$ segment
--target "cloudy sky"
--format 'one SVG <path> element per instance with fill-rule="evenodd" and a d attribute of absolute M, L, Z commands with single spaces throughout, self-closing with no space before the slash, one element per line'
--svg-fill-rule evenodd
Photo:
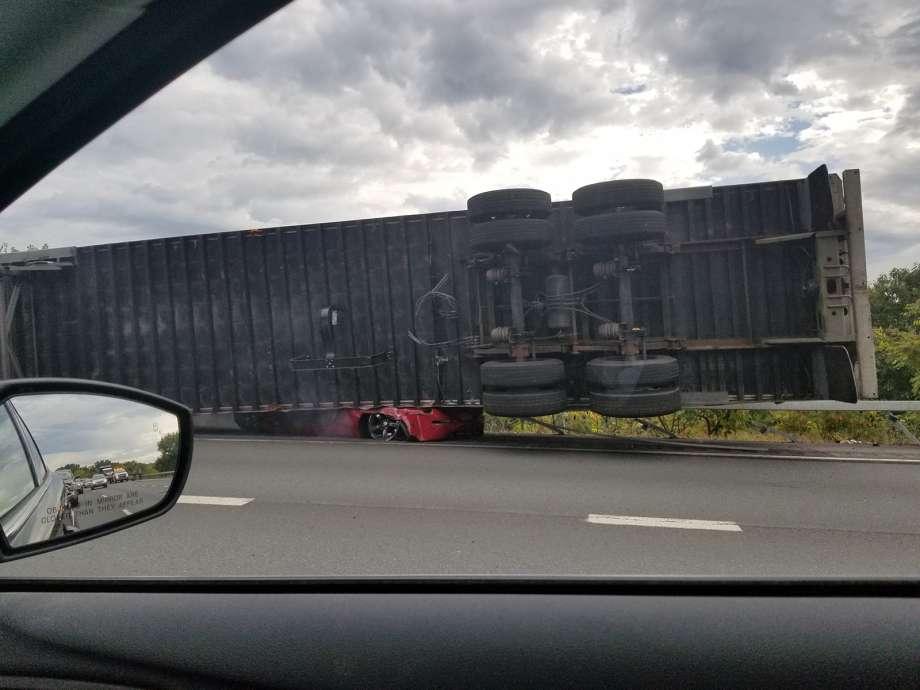
<path fill-rule="evenodd" d="M 79 394 L 38 394 L 15 397 L 13 403 L 32 435 L 48 468 L 53 470 L 67 464 L 91 465 L 102 458 L 114 462 L 123 461 L 154 462 L 159 454 L 157 444 L 161 435 L 178 431 L 178 421 L 175 416 L 144 404 L 106 396 Z"/>
<path fill-rule="evenodd" d="M 536 186 L 563 200 L 580 184 L 618 177 L 653 177 L 672 187 L 801 177 L 824 161 L 833 170 L 861 167 L 871 275 L 920 259 L 920 13 L 915 0 L 703 2 L 441 0 L 421 3 L 398 0 L 383 2 L 298 0 L 183 76 L 75 156 L 0 216 L 0 242 L 81 245 L 150 237 L 463 208 L 466 197 L 491 187 Z"/>

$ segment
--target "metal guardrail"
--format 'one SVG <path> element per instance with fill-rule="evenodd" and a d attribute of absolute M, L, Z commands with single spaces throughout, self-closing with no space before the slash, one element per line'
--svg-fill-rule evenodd
<path fill-rule="evenodd" d="M 174 474 L 174 472 L 161 472 L 157 473 L 153 473 L 140 475 L 134 475 L 133 480 L 135 481 L 153 479 L 157 479 L 165 477 L 172 477 Z"/>
<path fill-rule="evenodd" d="M 682 395 L 682 404 L 684 408 L 706 408 L 739 409 L 777 411 L 867 411 L 890 412 L 920 412 L 920 400 L 860 400 L 854 403 L 850 403 L 834 400 L 728 400 L 726 395 L 718 393 L 711 394 L 690 392 Z"/>

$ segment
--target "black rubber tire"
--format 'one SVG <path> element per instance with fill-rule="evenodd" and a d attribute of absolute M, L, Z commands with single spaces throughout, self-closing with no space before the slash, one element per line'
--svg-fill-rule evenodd
<path fill-rule="evenodd" d="M 483 388 L 498 389 L 505 389 L 538 388 L 557 385 L 565 381 L 566 376 L 564 363 L 557 359 L 539 359 L 520 361 L 489 361 L 482 364 L 480 368 L 481 384 Z"/>
<path fill-rule="evenodd" d="M 641 241 L 660 239 L 667 235 L 667 223 L 665 214 L 659 211 L 645 210 L 636 210 L 607 213 L 577 218 L 574 223 L 574 234 L 577 241 L 584 243 Z"/>
<path fill-rule="evenodd" d="M 672 413 L 681 409 L 680 390 L 676 388 L 630 392 L 597 391 L 590 393 L 590 406 L 591 410 L 605 416 L 631 418 L 660 416 Z"/>
<path fill-rule="evenodd" d="M 482 394 L 483 406 L 486 412 L 495 416 L 522 417 L 544 416 L 564 411 L 567 407 L 567 400 L 565 390 L 561 388 L 539 390 L 490 391 L 484 390 Z"/>
<path fill-rule="evenodd" d="M 590 360 L 586 366 L 586 380 L 593 389 L 616 389 L 623 392 L 639 387 L 676 386 L 679 379 L 679 367 L 677 359 L 667 356 L 652 355 L 645 359 L 627 360 L 615 357 L 601 357 Z"/>
<path fill-rule="evenodd" d="M 664 207 L 663 187 L 659 181 L 644 179 L 627 179 L 601 182 L 584 186 L 573 192 L 572 198 L 575 215 L 585 216 L 605 212 L 624 207 L 640 210 L 651 210 L 662 211 Z"/>
<path fill-rule="evenodd" d="M 484 192 L 469 198 L 467 202 L 468 216 L 471 221 L 477 222 L 499 217 L 522 217 L 547 218 L 552 210 L 550 194 L 544 191 L 535 189 L 517 188 L 519 189 L 503 189 Z"/>
<path fill-rule="evenodd" d="M 538 246 L 548 243 L 551 239 L 552 223 L 545 219 L 525 218 L 508 218 L 473 224 L 470 229 L 470 247 L 475 248 L 488 248 L 495 249 L 500 248 L 507 244 L 512 244 L 518 247 Z"/>
<path fill-rule="evenodd" d="M 367 433 L 368 438 L 385 442 L 394 441 L 402 441 L 410 439 L 408 431 L 402 421 L 381 413 L 372 413 L 363 417 L 362 422 Z"/>

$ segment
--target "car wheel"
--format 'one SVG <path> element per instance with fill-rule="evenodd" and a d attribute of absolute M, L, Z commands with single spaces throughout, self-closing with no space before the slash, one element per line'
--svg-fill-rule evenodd
<path fill-rule="evenodd" d="M 390 416 L 380 413 L 374 413 L 367 416 L 366 420 L 368 436 L 372 439 L 384 441 L 405 440 L 408 438 L 405 428 L 401 421 Z"/>

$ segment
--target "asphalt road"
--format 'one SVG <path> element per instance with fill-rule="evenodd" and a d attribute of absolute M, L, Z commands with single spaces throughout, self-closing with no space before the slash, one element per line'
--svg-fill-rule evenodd
<path fill-rule="evenodd" d="M 164 497 L 168 489 L 169 483 L 166 479 L 153 479 L 122 482 L 111 484 L 105 488 L 85 489 L 82 494 L 78 494 L 79 503 L 73 510 L 78 528 L 87 528 L 110 523 L 129 516 L 133 513 L 156 504 Z"/>
<path fill-rule="evenodd" d="M 195 460 L 183 501 L 163 518 L 82 545 L 0 567 L 0 576 L 275 576 L 395 574 L 622 574 L 794 576 L 920 575 L 920 464 L 766 459 L 514 447 L 245 438 L 196 438 Z"/>

